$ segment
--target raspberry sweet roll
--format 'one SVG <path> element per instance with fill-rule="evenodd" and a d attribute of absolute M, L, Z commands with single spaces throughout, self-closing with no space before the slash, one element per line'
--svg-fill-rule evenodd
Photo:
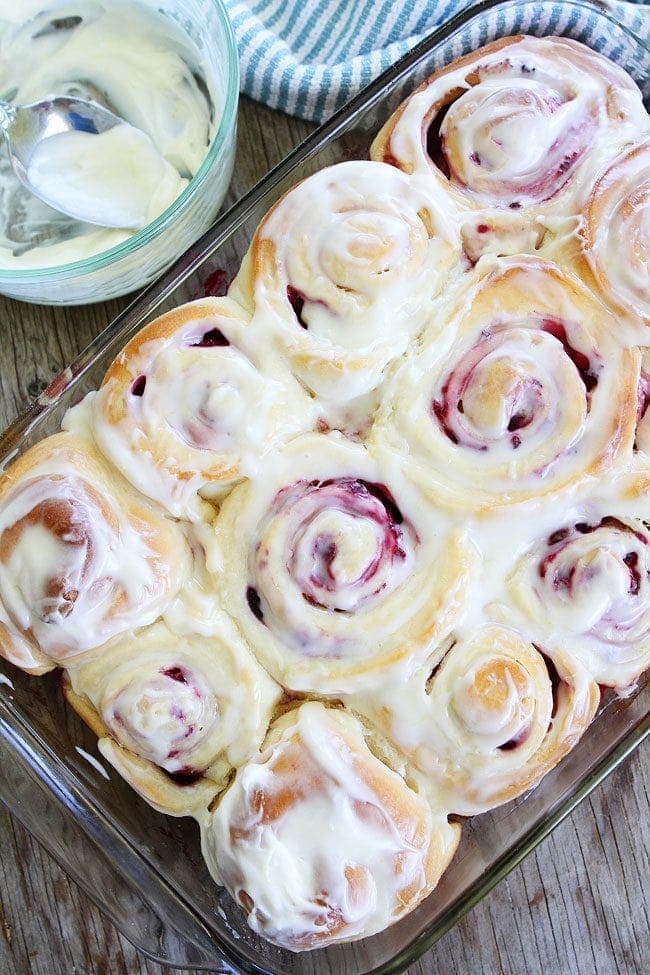
<path fill-rule="evenodd" d="M 545 231 L 545 218 L 579 216 L 597 171 L 626 146 L 640 138 L 650 127 L 639 89 L 620 67 L 579 43 L 562 37 L 537 38 L 517 36 L 500 39 L 461 58 L 434 75 L 402 104 L 373 141 L 371 158 L 389 163 L 410 174 L 422 175 L 449 197 L 463 222 L 462 234 L 468 256 L 475 261 L 485 252 L 511 254 L 535 251 Z"/>
<path fill-rule="evenodd" d="M 243 477 L 255 475 L 259 458 L 267 451 L 316 423 L 309 398 L 284 368 L 250 339 L 246 314 L 229 299 L 215 298 L 188 303 L 163 315 L 142 329 L 128 344 L 111 366 L 92 404 L 92 431 L 102 451 L 138 489 L 164 506 L 173 515 L 195 520 L 206 514 L 201 498 L 219 500 Z"/>
<path fill-rule="evenodd" d="M 225 501 L 215 524 L 214 545 L 207 556 L 223 606 L 233 615 L 262 664 L 284 686 L 297 690 L 336 695 L 364 683 L 391 661 L 426 654 L 430 643 L 440 640 L 464 605 L 478 556 L 465 531 L 454 526 L 405 481 L 394 457 L 375 458 L 362 446 L 335 434 L 301 437 L 267 461 L 257 480 L 237 487 Z"/>
<path fill-rule="evenodd" d="M 431 337 L 395 373 L 376 420 L 371 441 L 387 444 L 403 456 L 405 469 L 437 502 L 463 509 L 490 509 L 541 497 L 611 470 L 628 456 L 634 440 L 640 351 L 622 348 L 617 340 L 616 320 L 578 278 L 551 263 L 532 258 L 485 259 L 439 317 Z"/>
<path fill-rule="evenodd" d="M 438 811 L 370 750 L 360 722 L 347 712 L 310 701 L 283 716 L 271 729 L 259 759 L 243 767 L 202 825 L 202 849 L 210 871 L 244 909 L 252 929 L 277 945 L 296 951 L 316 948 L 377 933 L 404 916 L 432 891 L 456 850 L 461 828 L 448 822 L 445 812 Z"/>
<path fill-rule="evenodd" d="M 372 162 L 354 161 L 332 166 L 314 174 L 289 191 L 262 220 L 229 293 L 253 314 L 252 327 L 279 349 L 300 381 L 325 402 L 326 413 L 373 390 L 380 384 L 387 364 L 401 355 L 426 318 L 432 298 L 440 292 L 449 271 L 459 260 L 459 237 L 436 194 L 391 167 Z"/>
<path fill-rule="evenodd" d="M 400 748 L 425 776 L 448 811 L 463 815 L 475 815 L 509 801 L 532 787 L 571 750 L 592 721 L 600 700 L 599 687 L 569 654 L 555 654 L 552 661 L 518 631 L 510 627 L 487 623 L 451 640 L 433 656 L 432 660 L 405 680 L 398 675 L 385 674 L 384 691 L 353 702 Z"/>
<path fill-rule="evenodd" d="M 257 663 L 230 621 L 224 620 L 211 635 L 186 633 L 180 636 L 160 622 L 110 643 L 92 661 L 67 668 L 64 684 L 67 699 L 99 738 L 99 751 L 154 808 L 172 815 L 186 815 L 209 804 L 217 792 L 224 788 L 232 771 L 254 755 L 264 737 L 281 691 Z"/>
<path fill-rule="evenodd" d="M 510 599 L 502 613 L 512 618 L 513 608 L 519 615 L 519 623 L 555 657 L 557 652 L 570 655 L 600 684 L 624 690 L 634 683 L 650 663 L 650 470 L 645 466 L 620 476 L 595 496 L 569 508 L 526 549 L 506 582 Z"/>
<path fill-rule="evenodd" d="M 612 305 L 619 318 L 630 320 L 636 327 L 631 333 L 631 340 L 650 345 L 650 141 L 646 140 L 621 155 L 596 181 L 586 206 L 583 223 L 579 236 L 582 248 L 579 270 L 586 280 L 607 301 Z M 624 338 L 626 334 L 621 323 L 621 332 Z"/>
<path fill-rule="evenodd" d="M 183 532 L 140 497 L 120 475 L 110 469 L 89 443 L 71 433 L 61 433 L 40 442 L 19 458 L 0 478 L 0 654 L 26 671 L 39 674 L 93 651 L 112 637 L 136 627 L 151 623 L 161 614 L 187 580 L 191 566 L 190 551 Z"/>

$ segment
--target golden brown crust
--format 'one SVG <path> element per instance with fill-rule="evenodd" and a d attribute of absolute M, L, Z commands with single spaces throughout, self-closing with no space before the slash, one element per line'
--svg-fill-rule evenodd
<path fill-rule="evenodd" d="M 92 731 L 98 739 L 107 737 L 109 733 L 100 715 L 89 699 L 85 694 L 77 694 L 74 690 L 68 672 L 64 670 L 61 676 L 61 682 L 62 690 L 66 700 L 83 721 Z"/>
<path fill-rule="evenodd" d="M 626 319 L 641 326 L 634 338 L 645 343 L 646 339 L 642 332 L 643 326 L 650 327 L 650 282 L 648 275 L 650 256 L 650 241 L 644 233 L 642 223 L 644 214 L 650 206 L 650 142 L 646 140 L 634 146 L 617 158 L 613 164 L 602 173 L 595 183 L 588 199 L 578 234 L 579 247 L 568 245 L 563 256 L 569 263 L 573 263 L 582 278 L 620 317 L 622 326 Z"/>
<path fill-rule="evenodd" d="M 170 339 L 185 325 L 205 319 L 219 318 L 236 321 L 240 325 L 247 323 L 243 310 L 227 299 L 207 297 L 184 304 L 170 310 L 155 319 L 139 331 L 127 344 L 115 359 L 107 371 L 102 381 L 102 387 L 111 382 L 116 383 L 116 394 L 112 396 L 105 406 L 108 422 L 115 424 L 120 422 L 126 416 L 127 410 L 124 394 L 139 374 L 143 359 L 147 358 L 144 348 L 148 343 L 159 342 Z"/>
<path fill-rule="evenodd" d="M 394 155 L 391 143 L 393 132 L 413 97 L 428 88 L 435 82 L 451 73 L 480 61 L 485 56 L 508 47 L 522 40 L 523 35 L 514 35 L 510 37 L 500 38 L 455 60 L 428 78 L 403 101 L 381 129 L 373 141 L 370 150 L 370 158 L 376 161 L 381 161 L 397 167 L 408 173 L 413 172 L 413 165 L 407 160 L 401 160 Z M 425 116 L 424 124 L 425 130 L 443 106 L 456 98 L 464 89 L 451 89 L 433 103 Z"/>
<path fill-rule="evenodd" d="M 249 916 L 253 928 L 277 944 L 297 951 L 355 939 L 386 927 L 414 908 L 436 885 L 459 844 L 461 826 L 450 823 L 368 749 L 360 722 L 347 711 L 309 702 L 290 711 L 273 724 L 257 764 L 248 767 L 244 783 L 238 775 L 203 826 L 203 846 L 207 861 Z M 268 850 L 273 848 L 275 869 L 286 868 L 290 876 L 298 878 L 296 889 L 281 876 L 271 913 L 262 875 L 257 868 Z M 328 811 L 330 832 L 314 833 L 315 825 L 302 820 L 315 805 Z M 354 835 L 342 836 L 337 816 L 345 811 L 346 830 L 354 829 Z M 295 912 L 291 906 L 295 898 L 301 909 Z"/>
<path fill-rule="evenodd" d="M 105 641 L 143 617 L 155 618 L 161 606 L 175 595 L 189 567 L 189 552 L 182 532 L 133 491 L 129 485 L 103 461 L 92 445 L 75 433 L 65 432 L 49 437 L 27 450 L 0 476 L 0 654 L 30 673 L 43 673 L 55 664 L 93 654 Z M 137 558 L 141 571 L 135 579 L 129 571 L 129 560 Z"/>
<path fill-rule="evenodd" d="M 139 795 L 155 809 L 168 815 L 181 817 L 195 814 L 208 807 L 222 788 L 225 783 L 218 783 L 205 776 L 193 782 L 180 786 L 169 779 L 162 770 L 117 744 L 111 737 L 98 740 L 98 747 L 100 752 Z"/>

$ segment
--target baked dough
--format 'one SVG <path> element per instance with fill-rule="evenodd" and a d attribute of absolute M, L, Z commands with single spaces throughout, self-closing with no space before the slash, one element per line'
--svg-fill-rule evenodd
<path fill-rule="evenodd" d="M 360 723 L 348 713 L 311 701 L 286 714 L 273 726 L 259 758 L 240 771 L 201 829 L 204 858 L 217 881 L 224 884 L 247 913 L 250 926 L 275 944 L 295 950 L 352 940 L 380 931 L 415 907 L 434 887 L 457 847 L 460 831 L 370 751 Z"/>

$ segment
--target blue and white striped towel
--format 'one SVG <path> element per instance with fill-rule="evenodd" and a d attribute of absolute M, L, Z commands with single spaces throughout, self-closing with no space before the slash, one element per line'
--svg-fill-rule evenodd
<path fill-rule="evenodd" d="M 471 5 L 465 0 L 226 0 L 239 48 L 243 92 L 271 106 L 308 120 L 323 121 L 354 94 L 428 34 L 455 14 Z M 549 33 L 557 33 L 569 27 L 573 35 L 598 48 L 596 16 L 575 3 L 546 1 L 538 3 L 538 12 L 497 9 L 488 14 L 488 25 L 500 33 L 514 33 L 532 23 L 548 22 Z M 613 2 L 606 4 L 616 19 L 650 42 L 650 5 L 644 0 L 634 2 Z M 476 46 L 469 28 L 465 33 L 466 50 Z M 480 43 L 491 40 L 488 30 Z"/>

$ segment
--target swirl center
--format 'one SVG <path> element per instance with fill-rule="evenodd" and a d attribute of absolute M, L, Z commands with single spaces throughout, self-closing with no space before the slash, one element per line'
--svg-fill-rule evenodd
<path fill-rule="evenodd" d="M 588 408 L 585 382 L 571 355 L 556 338 L 545 330 L 507 326 L 485 331 L 480 340 L 465 352 L 444 383 L 440 399 L 433 399 L 431 411 L 451 443 L 476 450 L 496 450 L 506 454 L 525 445 L 528 450 L 537 449 L 541 440 L 566 425 L 566 439 L 572 439 L 580 429 Z M 571 410 L 562 403 L 571 395 Z"/>
<path fill-rule="evenodd" d="M 300 482 L 281 491 L 276 498 L 252 559 L 253 584 L 247 591 L 248 606 L 255 617 L 266 625 L 283 633 L 287 628 L 287 614 L 300 620 L 304 615 L 305 603 L 319 611 L 354 614 L 380 593 L 389 593 L 402 582 L 409 570 L 411 554 L 417 543 L 415 532 L 404 520 L 389 492 L 383 486 L 351 478 L 341 478 L 326 481 Z M 306 642 L 304 622 L 290 641 Z"/>
<path fill-rule="evenodd" d="M 513 739 L 527 727 L 533 715 L 535 704 L 535 697 L 529 674 L 517 661 L 504 657 L 496 657 L 478 665 L 466 674 L 455 686 L 453 701 L 456 714 L 463 725 L 474 735 L 489 737 L 497 736 L 504 741 Z"/>
<path fill-rule="evenodd" d="M 343 510 L 327 509 L 320 512 L 308 523 L 297 537 L 295 543 L 292 568 L 295 581 L 305 595 L 319 591 L 319 602 L 326 598 L 325 594 L 339 594 L 329 605 L 342 609 L 349 609 L 344 591 L 366 582 L 374 575 L 381 556 L 385 530 L 376 521 Z"/>
<path fill-rule="evenodd" d="M 188 754 L 204 740 L 211 730 L 216 714 L 216 702 L 213 695 L 205 691 L 185 667 L 162 668 L 158 673 L 142 676 L 137 673 L 130 674 L 102 705 L 102 713 L 106 723 L 121 744 L 169 771 L 174 772 L 186 767 Z"/>
<path fill-rule="evenodd" d="M 565 529 L 550 538 L 551 552 L 540 562 L 539 573 L 545 585 L 547 600 L 570 608 L 571 631 L 577 633 L 590 633 L 607 642 L 619 643 L 633 636 L 640 637 L 650 629 L 650 616 L 647 609 L 648 575 L 648 542 L 645 534 L 613 518 L 606 518 L 598 525 L 577 524 L 573 529 Z"/>
<path fill-rule="evenodd" d="M 401 274 L 405 264 L 411 260 L 414 253 L 424 250 L 428 238 L 423 224 L 419 222 L 412 224 L 399 214 L 360 211 L 342 214 L 323 240 L 320 255 L 320 265 L 330 281 L 340 288 L 372 296 L 379 278 L 385 283 L 387 278 Z"/>
<path fill-rule="evenodd" d="M 161 417 L 174 438 L 193 450 L 210 451 L 229 451 L 250 422 L 247 391 L 256 386 L 257 378 L 254 369 L 245 357 L 231 347 L 206 346 L 199 353 L 193 348 L 168 350 L 158 357 L 154 373 L 149 378 L 147 384 L 147 396 L 142 399 L 142 422 L 152 439 L 159 437 Z"/>
<path fill-rule="evenodd" d="M 595 122 L 581 101 L 542 82 L 527 77 L 481 78 L 481 83 L 463 94 L 449 107 L 440 129 L 443 151 L 451 177 L 482 197 L 515 207 L 548 199 L 561 189 L 584 152 Z"/>

